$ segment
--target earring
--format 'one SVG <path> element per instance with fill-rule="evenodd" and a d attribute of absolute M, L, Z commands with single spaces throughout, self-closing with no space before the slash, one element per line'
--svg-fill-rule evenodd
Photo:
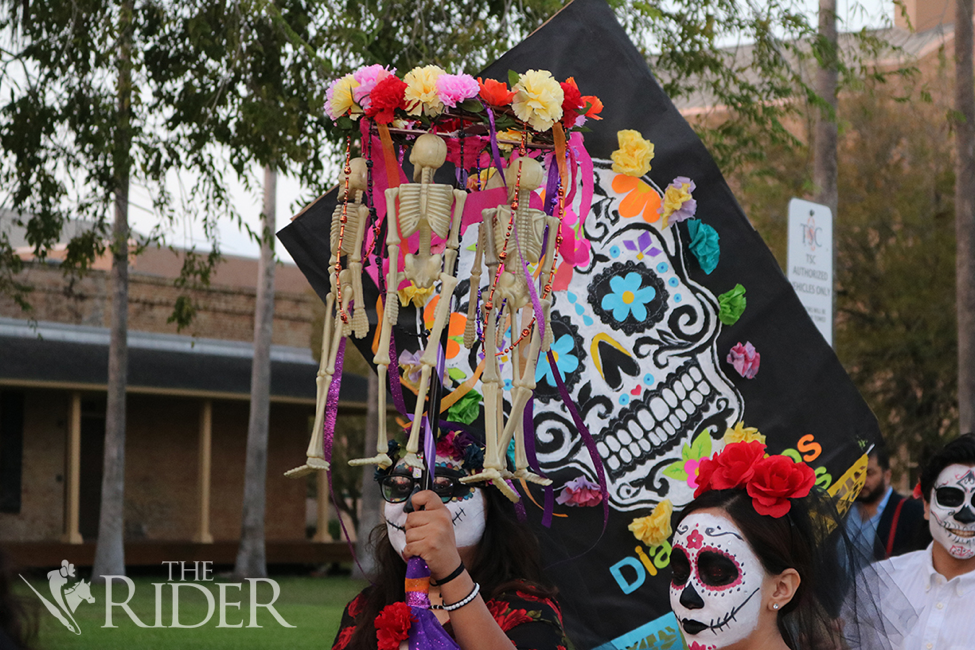
<path fill-rule="evenodd" d="M 774 603 L 772 606 L 773 610 L 778 610 L 780 606 L 779 605 L 778 603 Z"/>

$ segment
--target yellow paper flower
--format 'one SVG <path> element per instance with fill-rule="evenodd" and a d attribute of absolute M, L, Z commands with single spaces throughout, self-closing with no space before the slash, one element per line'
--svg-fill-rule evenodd
<path fill-rule="evenodd" d="M 527 123 L 534 129 L 541 132 L 551 129 L 554 123 L 562 118 L 562 105 L 564 98 L 564 93 L 559 82 L 554 79 L 550 72 L 542 70 L 529 70 L 521 76 L 519 81 L 512 89 L 515 94 L 512 104 L 512 108 L 518 118 Z"/>
<path fill-rule="evenodd" d="M 422 288 L 418 287 L 411 282 L 410 286 L 398 290 L 398 294 L 401 305 L 405 307 L 412 301 L 416 307 L 423 307 L 434 291 L 434 287 Z"/>
<path fill-rule="evenodd" d="M 661 544 L 669 538 L 673 532 L 671 526 L 671 517 L 673 513 L 673 503 L 668 499 L 663 499 L 654 509 L 651 515 L 635 519 L 629 524 L 628 528 L 640 542 L 650 547 L 657 546 Z"/>
<path fill-rule="evenodd" d="M 722 440 L 726 444 L 741 442 L 748 442 L 757 441 L 764 444 L 767 438 L 759 432 L 757 428 L 749 427 L 745 427 L 743 422 L 739 421 L 733 428 L 727 428 Z"/>
<path fill-rule="evenodd" d="M 692 200 L 692 196 L 690 191 L 692 187 L 690 183 L 679 183 L 675 182 L 668 187 L 665 192 L 662 203 L 661 215 L 663 220 L 662 227 L 666 228 L 669 224 L 669 219 L 674 213 L 679 212 L 687 201 Z"/>
<path fill-rule="evenodd" d="M 362 112 L 361 108 L 355 103 L 352 90 L 360 85 L 354 78 L 351 73 L 332 82 L 326 94 L 326 113 L 334 120 L 349 113 L 352 119 L 357 119 Z"/>
<path fill-rule="evenodd" d="M 612 153 L 613 171 L 617 173 L 635 177 L 640 177 L 648 173 L 651 168 L 651 162 L 654 156 L 654 144 L 643 138 L 640 133 L 634 130 L 620 130 L 618 134 L 619 149 Z"/>
<path fill-rule="evenodd" d="M 435 117 L 442 113 L 444 106 L 438 95 L 437 88 L 437 79 L 446 72 L 436 65 L 430 65 L 415 68 L 405 75 L 403 80 L 407 85 L 405 92 L 405 101 L 409 115 L 418 115 L 423 114 L 430 117 Z"/>

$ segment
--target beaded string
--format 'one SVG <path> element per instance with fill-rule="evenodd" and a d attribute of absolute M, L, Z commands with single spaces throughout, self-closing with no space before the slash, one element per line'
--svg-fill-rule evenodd
<path fill-rule="evenodd" d="M 378 241 L 380 226 L 374 200 L 373 191 L 374 193 L 373 169 L 374 165 L 373 158 L 373 139 L 375 131 L 375 122 L 370 122 L 369 130 L 366 140 L 367 189 L 367 206 L 369 210 L 369 221 L 373 226 L 373 241 L 369 244 L 364 257 L 369 257 L 374 251 L 377 245 Z"/>
<path fill-rule="evenodd" d="M 344 181 L 344 197 L 339 234 L 336 251 L 335 276 L 339 314 L 343 324 L 349 323 L 349 316 L 343 306 L 341 280 L 340 282 L 342 248 L 347 220 L 347 215 L 349 200 L 349 190 L 351 171 L 351 136 L 347 136 L 346 157 L 344 171 L 345 176 Z"/>

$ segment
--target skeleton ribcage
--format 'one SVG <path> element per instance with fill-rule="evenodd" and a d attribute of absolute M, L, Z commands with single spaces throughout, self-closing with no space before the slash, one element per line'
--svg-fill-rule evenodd
<path fill-rule="evenodd" d="M 536 263 L 540 260 L 545 226 L 545 214 L 541 210 L 526 208 L 519 208 L 515 221 L 515 227 L 518 231 L 518 238 L 517 242 L 520 246 L 521 253 L 527 263 Z M 503 205 L 498 211 L 498 218 L 494 228 L 494 233 L 496 244 L 496 249 L 499 253 L 503 248 L 511 212 L 509 207 Z M 514 232 L 512 232 L 507 248 L 509 259 L 515 259 L 520 266 Z M 515 268 L 508 264 L 509 269 Z"/>
<path fill-rule="evenodd" d="M 347 221 L 342 243 L 342 253 L 347 255 L 352 253 L 357 239 L 357 230 L 360 225 L 359 220 L 360 215 L 359 210 L 360 205 L 349 203 L 347 211 Z M 341 219 L 343 211 L 343 206 L 340 202 L 333 213 L 331 225 L 330 242 L 330 249 L 334 251 L 337 245 L 341 226 Z"/>
<path fill-rule="evenodd" d="M 449 236 L 451 217 L 451 208 L 453 200 L 453 192 L 451 186 L 440 184 L 430 184 L 426 186 L 426 214 L 421 214 L 421 193 L 422 187 L 419 183 L 400 186 L 399 199 L 399 227 L 403 235 L 407 236 L 417 231 L 421 217 L 425 218 L 431 230 L 444 240 Z"/>

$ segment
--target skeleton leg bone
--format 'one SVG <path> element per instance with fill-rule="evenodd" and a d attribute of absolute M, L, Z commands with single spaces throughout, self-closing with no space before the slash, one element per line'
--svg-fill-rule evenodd
<path fill-rule="evenodd" d="M 355 466 L 374 464 L 386 469 L 393 463 L 387 453 L 388 443 L 386 425 L 386 392 L 388 367 L 391 362 L 390 355 L 390 340 L 392 328 L 392 324 L 387 316 L 389 312 L 385 311 L 383 316 L 380 320 L 381 331 L 377 351 L 372 362 L 377 366 L 378 382 L 379 386 L 378 395 L 378 407 L 377 456 L 350 460 L 348 465 Z M 395 296 L 387 299 L 387 303 L 391 300 L 399 300 Z"/>
<path fill-rule="evenodd" d="M 326 300 L 326 315 L 323 330 L 323 339 L 319 371 L 316 378 L 317 391 L 316 400 L 316 415 L 309 445 L 306 452 L 306 463 L 285 473 L 288 478 L 299 478 L 317 471 L 329 469 L 329 464 L 324 457 L 324 434 L 323 429 L 327 396 L 333 379 L 337 349 L 342 337 L 342 325 L 336 322 L 334 316 L 334 297 L 330 293 Z"/>

